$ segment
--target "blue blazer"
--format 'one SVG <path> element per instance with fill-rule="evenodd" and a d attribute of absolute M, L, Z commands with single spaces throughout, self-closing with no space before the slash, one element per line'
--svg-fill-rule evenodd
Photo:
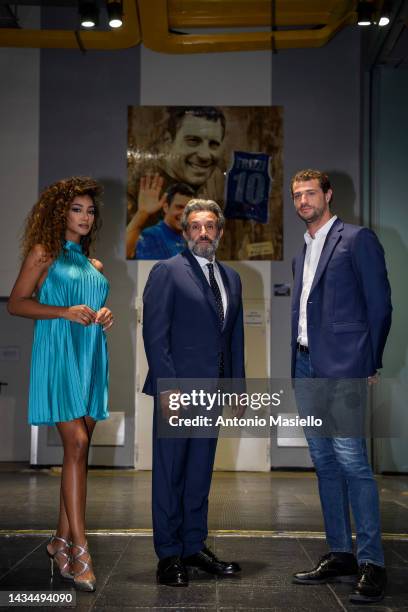
<path fill-rule="evenodd" d="M 385 263 L 383 249 L 375 234 L 367 228 L 343 223 L 340 219 L 336 219 L 327 236 L 320 258 L 307 303 L 307 331 L 311 363 L 318 378 L 364 378 L 374 374 L 382 365 L 382 355 L 391 323 L 391 293 Z M 294 377 L 300 302 L 306 245 L 293 261 L 294 284 L 292 306 L 292 377 Z"/>
<path fill-rule="evenodd" d="M 217 261 L 228 298 L 228 304 L 223 326 L 221 327 L 212 290 L 200 266 L 194 257 L 187 248 L 182 253 L 171 258 L 157 263 L 151 270 L 143 295 L 143 337 L 149 369 L 143 390 L 145 394 L 156 395 L 158 378 L 218 378 L 219 370 L 220 353 L 224 353 L 224 374 L 226 378 L 245 378 L 242 293 L 240 277 L 234 270 Z"/>

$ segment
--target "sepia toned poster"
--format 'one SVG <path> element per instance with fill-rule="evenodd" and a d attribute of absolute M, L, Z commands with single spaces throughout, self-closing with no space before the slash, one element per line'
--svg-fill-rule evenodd
<path fill-rule="evenodd" d="M 185 246 L 180 223 L 183 210 L 188 201 L 194 197 L 214 200 L 222 207 L 226 220 L 224 235 L 217 252 L 217 257 L 222 260 L 281 260 L 283 255 L 283 192 L 283 112 L 281 107 L 181 107 L 129 107 L 128 124 L 128 183 L 126 249 L 127 259 L 164 259 L 179 253 Z"/>

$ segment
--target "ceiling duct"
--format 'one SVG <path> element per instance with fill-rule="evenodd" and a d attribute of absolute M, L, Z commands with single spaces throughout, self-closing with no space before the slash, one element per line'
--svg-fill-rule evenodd
<path fill-rule="evenodd" d="M 116 49 L 134 46 L 142 42 L 147 47 L 155 51 L 165 53 L 194 53 L 299 48 L 324 46 L 339 30 L 350 24 L 356 24 L 358 0 L 123 0 L 123 26 L 114 30 L 74 31 L 62 30 L 28 30 L 11 27 L 0 29 L 0 46 L 97 49 Z M 378 14 L 383 4 L 383 0 L 365 0 L 371 2 Z M 59 0 L 44 0 L 43 5 L 57 5 Z M 28 3 L 33 4 L 36 0 L 20 0 L 21 4 Z M 60 4 L 72 4 L 73 0 L 61 0 Z M 0 0 L 0 5 L 4 4 L 4 0 Z"/>
<path fill-rule="evenodd" d="M 143 42 L 146 47 L 156 51 L 168 53 L 189 53 L 275 49 L 299 47 L 318 47 L 324 45 L 341 28 L 355 20 L 354 10 L 356 5 L 354 0 L 202 0 L 157 0 L 153 3 L 149 0 L 139 0 L 139 11 Z M 242 31 L 216 32 L 221 28 L 249 28 L 258 27 L 261 31 Z M 197 28 L 212 29 L 207 32 L 194 33 L 190 30 Z"/>

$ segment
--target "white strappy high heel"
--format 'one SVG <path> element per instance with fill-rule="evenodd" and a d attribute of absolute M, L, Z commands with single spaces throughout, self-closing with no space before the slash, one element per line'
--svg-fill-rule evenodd
<path fill-rule="evenodd" d="M 54 573 L 54 565 L 55 563 L 62 579 L 67 580 L 73 580 L 73 574 L 69 570 L 71 559 L 71 544 L 64 538 L 54 535 L 47 544 L 46 551 L 50 559 L 51 569 L 51 576 L 53 579 Z M 53 553 L 49 552 L 48 545 L 53 543 L 55 542 L 60 542 L 64 544 Z"/>
<path fill-rule="evenodd" d="M 89 592 L 94 592 L 96 589 L 96 579 L 78 580 L 79 577 L 83 575 L 86 571 L 91 569 L 90 564 L 91 559 L 88 549 L 87 542 L 84 546 L 72 543 L 72 549 L 78 549 L 78 553 L 72 555 L 72 563 L 78 562 L 82 565 L 82 569 L 78 572 L 74 572 L 73 577 L 74 585 L 77 590 Z M 83 555 L 87 555 L 87 559 L 85 560 L 81 558 Z"/>

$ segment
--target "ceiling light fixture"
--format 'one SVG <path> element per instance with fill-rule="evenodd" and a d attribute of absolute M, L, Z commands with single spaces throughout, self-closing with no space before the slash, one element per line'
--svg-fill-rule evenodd
<path fill-rule="evenodd" d="M 123 8 L 121 0 L 107 0 L 107 6 L 108 18 L 109 26 L 114 29 L 119 28 L 123 25 Z"/>
<path fill-rule="evenodd" d="M 96 2 L 88 0 L 79 0 L 79 8 L 80 22 L 82 27 L 89 29 L 94 27 L 98 25 L 99 13 L 99 9 Z"/>
<path fill-rule="evenodd" d="M 390 22 L 391 10 L 390 4 L 391 3 L 386 0 L 383 5 L 380 15 L 381 15 L 378 24 L 381 27 L 387 26 Z"/>
<path fill-rule="evenodd" d="M 368 26 L 372 25 L 373 21 L 372 16 L 373 18 L 373 3 L 365 1 L 360 1 L 357 8 L 358 20 L 357 22 L 359 26 Z"/>
<path fill-rule="evenodd" d="M 379 21 L 378 25 L 381 27 L 387 26 L 389 24 L 390 20 L 390 19 L 388 16 L 384 15 L 382 15 Z"/>

